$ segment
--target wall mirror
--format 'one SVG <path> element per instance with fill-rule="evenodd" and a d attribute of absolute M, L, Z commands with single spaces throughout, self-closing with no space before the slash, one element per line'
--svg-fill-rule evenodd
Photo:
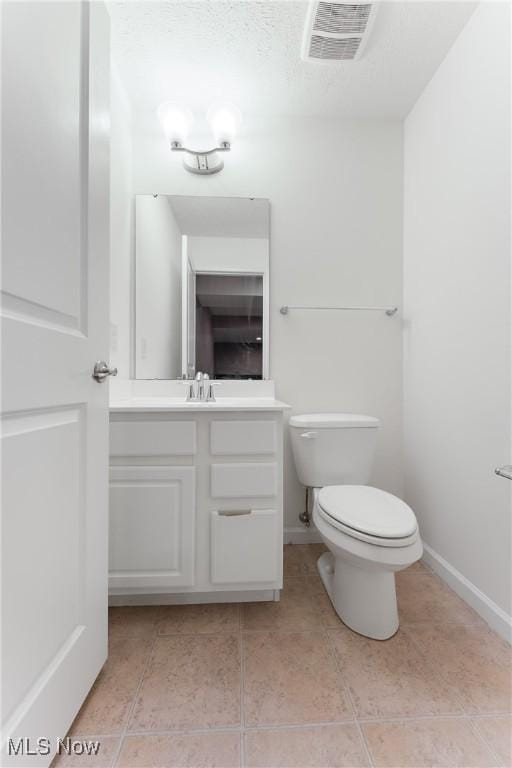
<path fill-rule="evenodd" d="M 264 199 L 165 195 L 136 195 L 135 366 L 135 377 L 139 379 L 162 379 L 193 378 L 198 370 L 216 379 L 268 379 L 269 277 L 269 201 Z"/>

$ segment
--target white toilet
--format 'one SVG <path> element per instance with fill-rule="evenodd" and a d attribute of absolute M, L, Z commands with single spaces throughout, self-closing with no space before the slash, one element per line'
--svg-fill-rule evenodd
<path fill-rule="evenodd" d="M 409 566 L 422 556 L 423 549 L 415 516 L 410 507 L 398 498 L 382 490 L 365 485 L 369 480 L 375 449 L 379 420 L 371 416 L 340 413 L 319 413 L 291 416 L 290 423 L 293 454 L 299 479 L 303 485 L 314 489 L 313 508 L 313 521 L 329 551 L 319 558 L 317 566 L 322 580 L 337 613 L 345 624 L 355 631 L 371 638 L 383 640 L 392 636 L 399 627 L 394 573 Z"/>

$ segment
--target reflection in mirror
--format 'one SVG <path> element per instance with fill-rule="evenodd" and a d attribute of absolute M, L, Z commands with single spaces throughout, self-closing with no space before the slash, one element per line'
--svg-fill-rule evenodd
<path fill-rule="evenodd" d="M 261 275 L 227 275 L 196 273 L 196 368 L 216 379 L 234 378 L 247 379 L 262 379 L 263 291 L 263 279 Z"/>
<path fill-rule="evenodd" d="M 136 378 L 155 379 L 192 378 L 198 370 L 216 379 L 268 379 L 269 225 L 269 203 L 264 199 L 195 197 L 163 195 L 137 195 L 136 200 L 136 303 L 135 336 Z"/>

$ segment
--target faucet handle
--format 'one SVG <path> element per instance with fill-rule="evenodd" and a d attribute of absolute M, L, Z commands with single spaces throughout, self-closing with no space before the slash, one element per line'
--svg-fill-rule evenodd
<path fill-rule="evenodd" d="M 201 382 L 204 376 L 202 372 L 200 371 L 198 371 L 195 376 L 195 380 L 199 382 L 200 380 Z"/>
<path fill-rule="evenodd" d="M 207 399 L 206 397 L 207 402 L 215 402 L 216 400 L 214 393 L 214 390 L 213 383 L 210 383 L 208 389 Z"/>

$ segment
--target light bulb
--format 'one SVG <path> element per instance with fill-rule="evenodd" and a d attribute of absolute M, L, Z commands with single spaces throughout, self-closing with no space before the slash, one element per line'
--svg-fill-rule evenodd
<path fill-rule="evenodd" d="M 192 113 L 187 109 L 173 102 L 164 102 L 158 107 L 157 114 L 165 135 L 170 142 L 175 142 L 182 144 L 185 142 L 194 120 Z"/>
<path fill-rule="evenodd" d="M 239 109 L 235 106 L 231 104 L 221 104 L 212 106 L 208 111 L 207 116 L 208 122 L 216 140 L 219 145 L 226 144 L 231 144 L 237 133 L 242 121 L 242 117 Z"/>

